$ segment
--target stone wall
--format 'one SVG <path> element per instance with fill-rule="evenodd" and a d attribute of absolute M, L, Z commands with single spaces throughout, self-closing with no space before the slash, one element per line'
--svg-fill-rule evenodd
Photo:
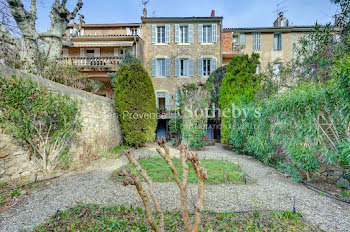
<path fill-rule="evenodd" d="M 0 76 L 7 78 L 13 75 L 21 76 L 25 79 L 29 78 L 37 82 L 51 91 L 69 95 L 73 99 L 78 100 L 80 105 L 80 112 L 82 119 L 82 130 L 76 142 L 72 147 L 71 152 L 73 160 L 83 159 L 95 152 L 108 150 L 120 144 L 121 138 L 121 131 L 113 100 L 102 97 L 69 87 L 32 75 L 0 65 Z M 7 135 L 0 131 L 0 181 L 6 181 L 15 179 L 19 177 L 29 175 L 35 171 L 30 162 L 30 153 L 19 143 Z"/>

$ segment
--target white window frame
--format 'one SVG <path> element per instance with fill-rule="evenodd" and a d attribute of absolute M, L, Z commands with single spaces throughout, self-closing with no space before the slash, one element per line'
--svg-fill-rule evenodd
<path fill-rule="evenodd" d="M 203 43 L 212 43 L 212 38 L 213 34 L 212 30 L 213 32 L 212 25 L 210 24 L 204 24 L 203 27 L 203 34 L 202 39 L 203 37 Z"/>
<path fill-rule="evenodd" d="M 162 77 L 166 77 L 166 58 L 156 58 L 156 72 L 157 76 Z"/>
<path fill-rule="evenodd" d="M 138 34 L 138 28 L 131 28 L 130 30 L 130 34 L 134 36 L 137 36 Z"/>
<path fill-rule="evenodd" d="M 180 25 L 179 28 L 179 43 L 186 44 L 184 43 L 189 43 L 189 26 L 187 25 Z"/>
<path fill-rule="evenodd" d="M 259 32 L 253 32 L 252 35 L 252 50 L 255 51 L 261 51 L 261 33 Z"/>
<path fill-rule="evenodd" d="M 166 26 L 164 25 L 160 25 L 156 26 L 156 43 L 161 44 L 165 44 L 166 42 Z M 164 30 L 160 32 L 159 31 L 160 29 Z"/>

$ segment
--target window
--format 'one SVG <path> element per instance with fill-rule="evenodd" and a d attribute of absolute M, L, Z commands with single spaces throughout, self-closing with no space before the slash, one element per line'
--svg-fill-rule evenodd
<path fill-rule="evenodd" d="M 165 59 L 157 59 L 156 63 L 157 69 L 157 76 L 166 76 L 166 64 Z"/>
<path fill-rule="evenodd" d="M 261 64 L 258 64 L 256 68 L 256 74 L 260 74 L 261 72 Z"/>
<path fill-rule="evenodd" d="M 280 81 L 278 80 L 280 80 L 281 70 L 282 72 L 281 68 L 281 64 L 277 63 L 275 63 L 274 65 L 273 63 L 273 68 L 274 80 Z"/>
<path fill-rule="evenodd" d="M 138 35 L 138 29 L 136 28 L 132 28 L 131 31 L 131 35 L 135 36 Z"/>
<path fill-rule="evenodd" d="M 210 76 L 211 72 L 211 59 L 203 59 L 203 76 Z"/>
<path fill-rule="evenodd" d="M 161 27 L 157 27 L 157 43 L 165 43 L 165 27 L 163 26 L 159 26 Z"/>
<path fill-rule="evenodd" d="M 253 43 L 253 51 L 260 51 L 261 49 L 261 33 L 259 32 L 257 33 L 252 33 L 253 41 L 252 39 Z"/>
<path fill-rule="evenodd" d="M 94 56 L 95 50 L 93 49 L 87 49 L 86 52 L 86 56 L 93 57 Z"/>
<path fill-rule="evenodd" d="M 282 33 L 274 33 L 274 50 L 277 51 L 281 51 L 282 49 Z"/>
<path fill-rule="evenodd" d="M 189 41 L 189 30 L 188 26 L 180 26 L 180 43 L 188 43 Z"/>
<path fill-rule="evenodd" d="M 180 59 L 180 76 L 189 76 L 189 60 L 187 59 Z"/>
<path fill-rule="evenodd" d="M 213 34 L 212 30 L 212 26 L 210 25 L 203 25 L 203 43 L 212 43 L 212 34 Z"/>

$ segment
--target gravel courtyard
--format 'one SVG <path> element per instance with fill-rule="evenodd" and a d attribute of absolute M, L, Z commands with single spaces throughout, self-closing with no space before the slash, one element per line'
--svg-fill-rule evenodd
<path fill-rule="evenodd" d="M 296 209 L 301 212 L 306 220 L 326 231 L 350 231 L 350 205 L 336 201 L 309 190 L 301 184 L 296 183 L 284 177 L 273 169 L 247 156 L 236 155 L 231 151 L 226 150 L 219 144 L 214 147 L 208 147 L 203 151 L 198 152 L 201 159 L 216 159 L 239 163 L 246 174 L 253 179 L 253 183 L 239 185 L 231 184 L 209 185 L 205 186 L 205 210 L 228 211 L 235 211 L 259 209 L 292 210 L 294 198 L 296 202 Z M 25 229 L 30 229 L 45 221 L 58 210 L 63 210 L 73 206 L 79 202 L 107 205 L 128 205 L 142 206 L 142 203 L 133 185 L 125 187 L 108 179 L 111 173 L 118 168 L 127 163 L 125 157 L 114 160 L 102 160 L 78 172 L 71 173 L 56 179 L 44 189 L 32 192 L 22 200 L 21 204 L 0 214 L 0 231 L 10 232 Z M 175 183 L 155 183 L 156 191 L 163 208 L 168 210 L 179 209 L 180 203 L 178 196 L 178 189 Z M 136 156 L 141 157 L 156 155 L 153 146 L 145 150 L 136 151 Z M 192 209 L 197 190 L 195 185 L 189 185 L 189 202 Z M 173 153 L 178 155 L 178 150 L 172 149 Z"/>

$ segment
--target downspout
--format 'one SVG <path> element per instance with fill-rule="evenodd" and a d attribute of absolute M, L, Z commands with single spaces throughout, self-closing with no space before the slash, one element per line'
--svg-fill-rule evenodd
<path fill-rule="evenodd" d="M 223 23 L 222 25 L 223 20 L 221 20 L 220 25 L 221 23 L 220 28 L 220 34 L 221 32 L 220 39 L 220 44 L 221 42 L 220 47 L 220 54 L 221 64 L 221 68 L 223 65 L 223 60 L 222 51 L 223 43 L 222 45 L 223 39 L 222 40 L 223 30 L 223 26 L 222 28 Z"/>

